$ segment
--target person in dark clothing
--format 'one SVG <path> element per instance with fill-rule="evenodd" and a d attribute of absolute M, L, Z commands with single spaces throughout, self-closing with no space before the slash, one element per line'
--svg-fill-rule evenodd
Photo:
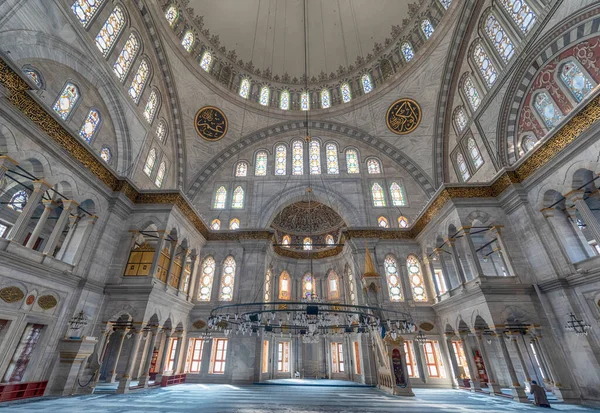
<path fill-rule="evenodd" d="M 545 389 L 538 385 L 536 381 L 532 381 L 530 388 L 530 394 L 534 394 L 534 405 L 541 407 L 551 408 L 551 407 L 547 398 Z"/>

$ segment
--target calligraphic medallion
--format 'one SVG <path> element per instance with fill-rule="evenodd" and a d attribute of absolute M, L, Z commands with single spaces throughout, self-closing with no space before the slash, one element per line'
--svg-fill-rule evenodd
<path fill-rule="evenodd" d="M 206 106 L 197 111 L 194 121 L 194 125 L 197 132 L 202 138 L 208 141 L 216 141 L 222 138 L 226 135 L 228 128 L 228 120 L 224 113 L 218 108 L 211 106 Z"/>
<path fill-rule="evenodd" d="M 0 290 L 0 299 L 8 303 L 13 303 L 21 300 L 25 295 L 23 291 L 19 288 L 15 286 L 11 286 L 9 287 L 5 287 Z"/>
<path fill-rule="evenodd" d="M 421 109 L 417 102 L 411 99 L 404 98 L 398 100 L 391 105 L 388 110 L 386 116 L 386 122 L 389 129 L 396 134 L 402 135 L 403 134 L 407 134 L 415 130 L 421 122 Z"/>
<path fill-rule="evenodd" d="M 55 307 L 58 303 L 55 297 L 51 295 L 45 295 L 40 297 L 39 297 L 37 301 L 39 306 L 43 309 L 46 310 L 50 309 Z"/>

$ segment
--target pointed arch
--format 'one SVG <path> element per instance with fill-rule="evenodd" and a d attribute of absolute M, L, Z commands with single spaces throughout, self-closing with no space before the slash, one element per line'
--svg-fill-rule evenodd
<path fill-rule="evenodd" d="M 216 262 L 212 256 L 207 256 L 202 263 L 202 272 L 200 280 L 198 299 L 200 301 L 204 301 L 206 302 L 211 300 L 211 294 L 214 277 L 216 266 Z"/>
<path fill-rule="evenodd" d="M 335 143 L 329 142 L 326 146 L 327 170 L 327 174 L 335 174 L 335 175 L 339 174 L 338 148 Z"/>
<path fill-rule="evenodd" d="M 371 192 L 373 204 L 374 207 L 385 207 L 386 203 L 384 191 L 381 185 L 377 182 L 376 182 L 372 184 L 371 188 Z"/>
<path fill-rule="evenodd" d="M 291 243 L 291 237 L 288 235 L 284 235 L 282 239 L 282 244 L 285 248 L 289 248 L 289 246 Z"/>
<path fill-rule="evenodd" d="M 74 107 L 78 103 L 80 96 L 79 88 L 71 82 L 67 82 L 63 88 L 60 95 L 57 98 L 53 106 L 53 110 L 64 120 L 66 120 L 72 112 Z"/>
<path fill-rule="evenodd" d="M 231 209 L 242 209 L 244 206 L 244 190 L 241 186 L 237 186 L 234 191 L 233 193 Z"/>
<path fill-rule="evenodd" d="M 96 135 L 100 127 L 101 123 L 101 116 L 99 111 L 95 109 L 91 109 L 79 130 L 78 134 L 85 142 L 89 144 Z"/>
<path fill-rule="evenodd" d="M 312 245 L 312 241 L 311 237 L 305 237 L 303 241 L 303 249 L 306 251 L 310 251 L 313 249 Z"/>
<path fill-rule="evenodd" d="M 71 9 L 77 18 L 84 28 L 87 28 L 92 20 L 95 16 L 98 11 L 104 4 L 105 0 L 77 0 L 72 4 Z"/>
<path fill-rule="evenodd" d="M 328 274 L 327 278 L 328 292 L 328 300 L 340 300 L 340 288 L 339 277 L 335 271 L 331 269 Z"/>
<path fill-rule="evenodd" d="M 235 280 L 236 264 L 234 257 L 230 255 L 225 260 L 223 264 L 223 269 L 220 288 L 219 301 L 232 301 L 234 289 Z"/>
<path fill-rule="evenodd" d="M 108 57 L 116 41 L 120 36 L 124 28 L 126 21 L 126 16 L 123 8 L 119 5 L 117 5 L 110 14 L 102 27 L 96 37 L 95 40 L 96 45 L 104 57 Z"/>
<path fill-rule="evenodd" d="M 117 77 L 122 83 L 126 78 L 128 73 L 140 49 L 140 40 L 136 34 L 132 32 L 123 47 L 113 66 L 113 70 L 117 76 Z"/>
<path fill-rule="evenodd" d="M 275 149 L 275 169 L 274 174 L 277 176 L 282 176 L 286 175 L 287 167 L 287 147 L 283 144 L 278 144 Z"/>
<path fill-rule="evenodd" d="M 225 186 L 221 186 L 216 190 L 214 205 L 213 204 L 214 209 L 225 209 L 226 200 L 227 194 L 227 190 Z"/>
<path fill-rule="evenodd" d="M 389 228 L 389 223 L 388 219 L 384 216 L 379 216 L 377 222 L 378 220 L 378 226 L 381 228 Z"/>
<path fill-rule="evenodd" d="M 288 272 L 284 270 L 280 275 L 279 280 L 279 287 L 278 300 L 290 300 L 291 296 L 291 280 L 290 276 Z"/>

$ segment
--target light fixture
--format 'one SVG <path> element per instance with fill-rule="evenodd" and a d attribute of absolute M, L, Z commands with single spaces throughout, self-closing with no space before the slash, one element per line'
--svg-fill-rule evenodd
<path fill-rule="evenodd" d="M 69 327 L 72 332 L 73 330 L 73 337 L 81 337 L 76 333 L 88 324 L 87 316 L 83 310 L 82 309 L 79 313 L 72 317 L 70 321 L 69 322 Z"/>
<path fill-rule="evenodd" d="M 427 337 L 423 331 L 421 330 L 419 330 L 419 331 L 415 337 L 414 340 L 418 343 L 422 344 L 426 342 L 427 341 Z"/>
<path fill-rule="evenodd" d="M 587 335 L 590 328 L 591 330 L 591 325 L 586 322 L 582 319 L 577 319 L 572 311 L 569 315 L 569 319 L 565 325 L 565 329 L 570 332 L 574 332 L 578 335 Z"/>

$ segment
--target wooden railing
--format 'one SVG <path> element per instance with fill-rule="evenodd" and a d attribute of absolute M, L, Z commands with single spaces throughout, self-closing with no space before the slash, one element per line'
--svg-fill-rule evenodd
<path fill-rule="evenodd" d="M 164 387 L 179 384 L 185 383 L 186 378 L 186 374 L 179 374 L 177 375 L 163 376 L 161 382 L 161 387 Z"/>
<path fill-rule="evenodd" d="M 8 384 L 0 384 L 0 402 L 4 402 L 34 397 L 40 397 L 44 394 L 48 381 L 44 381 L 42 382 L 32 382 Z"/>

